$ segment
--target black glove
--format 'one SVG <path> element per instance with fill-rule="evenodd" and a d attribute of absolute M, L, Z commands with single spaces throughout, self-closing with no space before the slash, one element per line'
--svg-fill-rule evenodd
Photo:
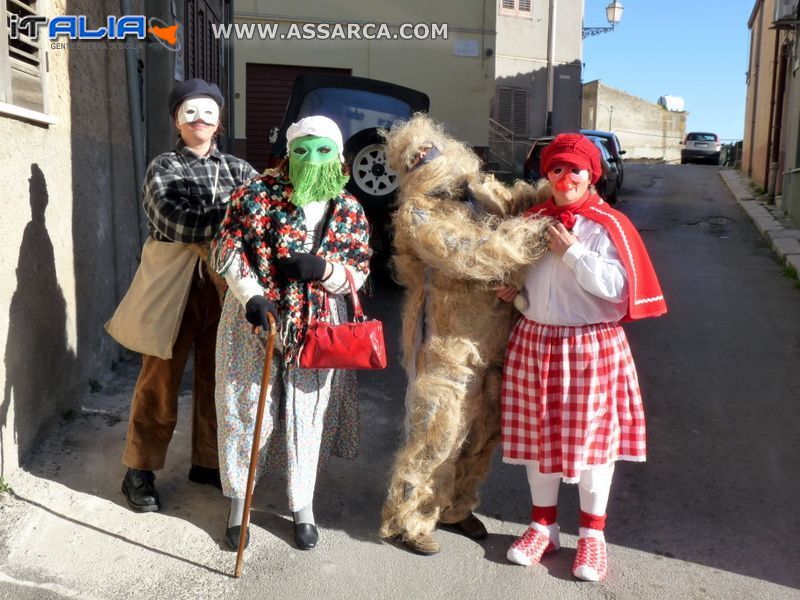
<path fill-rule="evenodd" d="M 323 279 L 327 264 L 326 260 L 318 256 L 307 253 L 293 253 L 285 258 L 279 258 L 276 262 L 277 268 L 288 278 L 304 282 Z"/>
<path fill-rule="evenodd" d="M 269 332 L 270 328 L 267 315 L 271 313 L 277 322 L 278 312 L 274 304 L 264 296 L 253 296 L 246 302 L 245 312 L 246 320 L 255 327 L 260 327 L 265 331 Z"/>

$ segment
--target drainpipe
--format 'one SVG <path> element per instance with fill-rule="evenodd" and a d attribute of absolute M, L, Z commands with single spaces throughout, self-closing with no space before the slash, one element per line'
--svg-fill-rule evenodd
<path fill-rule="evenodd" d="M 771 146 L 770 167 L 768 189 L 768 194 L 774 197 L 777 191 L 777 183 L 778 179 L 781 136 L 783 121 L 783 107 L 786 85 L 786 80 L 788 65 L 788 46 L 785 42 L 781 47 L 780 58 L 780 65 L 778 73 L 778 83 L 776 93 L 775 116 L 775 121 Z"/>
<path fill-rule="evenodd" d="M 765 176 L 765 181 L 764 185 L 768 195 L 773 195 L 770 185 L 773 180 L 773 169 L 777 169 L 777 164 L 772 161 L 773 151 L 772 144 L 775 127 L 775 110 L 777 87 L 778 59 L 780 36 L 780 32 L 776 31 L 772 62 L 772 69 L 770 97 L 770 109 L 769 118 L 767 122 L 768 126 L 767 147 L 764 158 L 765 162 L 764 168 Z"/>
<path fill-rule="evenodd" d="M 235 68 L 234 53 L 234 44 L 229 40 L 222 40 L 222 45 L 226 50 L 226 68 L 228 73 L 227 82 L 227 96 L 226 101 L 228 108 L 228 121 L 229 125 L 228 132 L 228 152 L 235 155 L 235 142 L 236 138 L 235 133 L 235 101 L 234 96 L 235 92 L 234 77 Z M 232 13 L 233 9 L 232 4 L 227 5 L 226 13 L 223 17 L 226 23 L 233 23 L 233 18 Z"/>
<path fill-rule="evenodd" d="M 553 132 L 553 108 L 554 86 L 554 67 L 556 40 L 556 33 L 555 29 L 556 21 L 556 0 L 550 0 L 549 5 L 548 28 L 547 78 L 546 107 L 546 135 L 550 136 Z"/>
<path fill-rule="evenodd" d="M 762 0 L 759 12 L 759 20 L 756 31 L 755 44 L 751 44 L 751 67 L 752 65 L 752 58 L 755 57 L 755 66 L 751 71 L 751 80 L 753 87 L 753 99 L 751 113 L 750 135 L 747 173 L 748 177 L 752 177 L 753 169 L 754 144 L 755 138 L 756 120 L 758 101 L 758 87 L 760 72 L 760 55 L 761 39 L 764 23 L 763 23 L 765 7 Z M 753 69 L 755 72 L 754 82 L 753 80 Z"/>
<path fill-rule="evenodd" d="M 147 232 L 142 217 L 142 195 L 141 186 L 143 182 L 145 173 L 144 154 L 144 142 L 142 120 L 141 92 L 139 82 L 138 63 L 139 65 L 138 51 L 134 48 L 139 40 L 130 35 L 125 38 L 126 45 L 125 58 L 130 129 L 132 144 L 137 223 L 139 235 L 139 245 L 142 246 L 147 236 Z M 120 0 L 121 15 L 129 15 L 134 14 L 131 0 Z"/>

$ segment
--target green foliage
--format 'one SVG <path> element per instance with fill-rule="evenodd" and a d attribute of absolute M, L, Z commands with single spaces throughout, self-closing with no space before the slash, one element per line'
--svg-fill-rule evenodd
<path fill-rule="evenodd" d="M 0 475 L 0 495 L 7 494 L 13 494 L 14 492 L 12 488 L 8 482 Z"/>
<path fill-rule="evenodd" d="M 796 289 L 800 290 L 800 278 L 798 277 L 798 273 L 797 269 L 790 265 L 786 265 L 783 269 L 783 276 L 794 280 L 794 285 Z"/>

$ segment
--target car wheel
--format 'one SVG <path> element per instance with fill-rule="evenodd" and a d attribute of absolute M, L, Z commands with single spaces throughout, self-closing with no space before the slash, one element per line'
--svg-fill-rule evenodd
<path fill-rule="evenodd" d="M 363 204 L 378 203 L 386 203 L 392 200 L 399 183 L 397 173 L 388 166 L 388 162 L 383 141 L 374 129 L 369 129 L 352 136 L 345 144 L 344 153 L 350 167 L 351 174 L 347 187 Z"/>
<path fill-rule="evenodd" d="M 680 163 L 680 164 L 684 165 L 688 163 L 688 160 L 684 158 L 681 158 Z"/>
<path fill-rule="evenodd" d="M 345 188 L 358 199 L 364 210 L 372 228 L 371 237 L 371 245 L 375 251 L 374 266 L 384 265 L 391 253 L 392 238 L 391 231 L 391 214 L 397 188 L 399 183 L 397 173 L 389 168 L 384 142 L 375 129 L 367 129 L 352 136 L 344 145 L 344 157 L 350 169 L 350 178 Z"/>

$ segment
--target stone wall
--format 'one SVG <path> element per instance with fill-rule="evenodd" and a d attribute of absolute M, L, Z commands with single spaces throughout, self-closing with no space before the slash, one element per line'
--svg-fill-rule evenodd
<path fill-rule="evenodd" d="M 600 79 L 584 84 L 581 117 L 581 128 L 614 131 L 620 140 L 626 159 L 660 159 L 668 161 L 680 161 L 681 144 L 686 134 L 686 118 L 689 113 L 669 111 L 655 102 L 651 102 L 606 85 Z"/>

